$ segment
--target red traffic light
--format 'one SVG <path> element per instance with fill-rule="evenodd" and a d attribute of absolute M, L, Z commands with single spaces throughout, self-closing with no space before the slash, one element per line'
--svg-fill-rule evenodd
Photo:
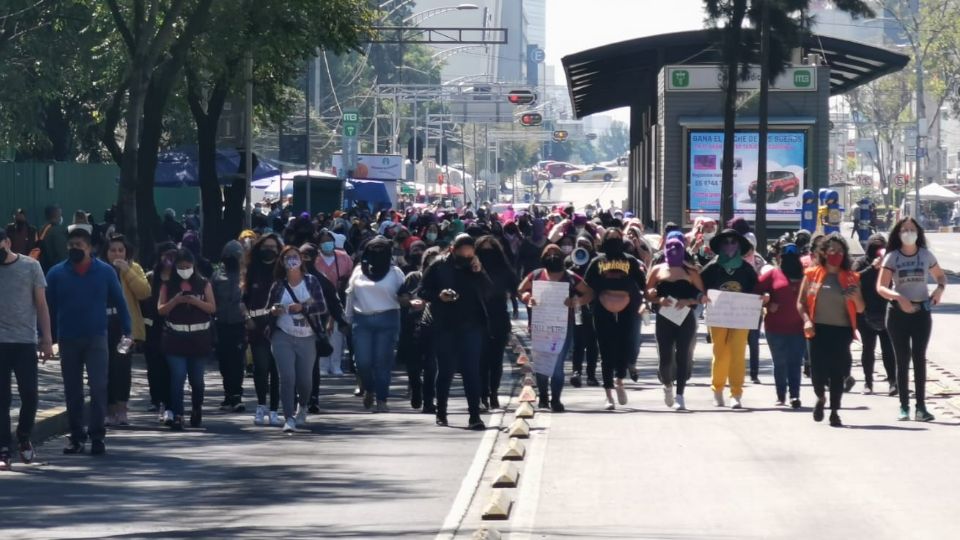
<path fill-rule="evenodd" d="M 538 126 L 542 124 L 543 119 L 541 114 L 537 113 L 524 113 L 520 118 L 520 124 L 524 126 Z"/>
<path fill-rule="evenodd" d="M 515 90 L 508 93 L 508 100 L 511 104 L 518 105 L 528 105 L 534 103 L 537 97 L 536 94 L 528 90 Z"/>

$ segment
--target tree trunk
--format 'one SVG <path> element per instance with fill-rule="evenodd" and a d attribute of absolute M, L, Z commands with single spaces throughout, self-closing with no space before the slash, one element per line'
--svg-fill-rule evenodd
<path fill-rule="evenodd" d="M 128 91 L 128 106 L 125 116 L 126 123 L 124 145 L 120 162 L 120 181 L 117 206 L 118 210 L 117 228 L 124 233 L 130 243 L 136 246 L 140 245 L 137 198 L 138 184 L 138 159 L 143 106 L 145 100 L 146 86 L 143 82 L 144 76 L 138 72 L 131 75 L 132 80 Z"/>
<path fill-rule="evenodd" d="M 723 44 L 726 75 L 726 82 L 724 108 L 724 135 L 720 211 L 720 227 L 724 228 L 727 221 L 734 217 L 734 170 L 736 123 L 736 104 L 739 60 L 741 49 L 741 29 L 746 12 L 746 0 L 734 0 L 731 17 L 726 27 L 722 30 L 724 34 Z"/>
<path fill-rule="evenodd" d="M 215 260 L 219 255 L 220 249 L 224 243 L 220 235 L 222 218 L 223 197 L 216 168 L 216 144 L 217 124 L 208 116 L 202 119 L 196 118 L 198 141 L 198 165 L 202 208 L 203 214 L 202 243 L 205 256 Z"/>

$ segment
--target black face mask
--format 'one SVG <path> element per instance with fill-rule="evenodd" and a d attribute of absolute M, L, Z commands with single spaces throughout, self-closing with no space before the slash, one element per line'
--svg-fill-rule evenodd
<path fill-rule="evenodd" d="M 619 257 L 623 255 L 625 246 L 623 240 L 618 238 L 610 238 L 603 241 L 602 248 L 603 253 L 608 257 Z"/>
<path fill-rule="evenodd" d="M 259 257 L 261 262 L 268 265 L 275 263 L 277 259 L 277 252 L 272 250 L 265 250 L 260 252 Z"/>
<path fill-rule="evenodd" d="M 473 258 L 459 255 L 454 255 L 453 258 L 454 265 L 459 269 L 465 269 L 470 267 L 472 262 Z"/>
<path fill-rule="evenodd" d="M 72 248 L 68 250 L 68 257 L 71 262 L 76 263 L 83 261 L 86 255 L 83 249 L 76 248 Z"/>
<path fill-rule="evenodd" d="M 541 261 L 545 268 L 548 272 L 555 273 L 560 272 L 564 270 L 564 258 L 560 255 L 551 255 L 544 257 Z"/>
<path fill-rule="evenodd" d="M 408 254 L 405 259 L 409 265 L 420 266 L 422 259 L 423 253 L 419 252 L 414 252 Z"/>

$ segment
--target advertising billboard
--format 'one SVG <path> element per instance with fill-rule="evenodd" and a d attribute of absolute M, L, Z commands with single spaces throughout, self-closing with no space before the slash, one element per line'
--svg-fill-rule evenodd
<path fill-rule="evenodd" d="M 772 131 L 768 133 L 767 160 L 767 220 L 782 222 L 800 221 L 801 193 L 805 184 L 806 133 L 802 131 Z M 722 131 L 712 130 L 689 130 L 688 134 L 687 193 L 687 206 L 692 220 L 699 216 L 719 217 L 720 200 L 724 135 Z M 734 179 L 734 214 L 754 221 L 757 198 L 756 185 L 758 166 L 759 135 L 756 131 L 737 131 L 735 138 Z"/>
<path fill-rule="evenodd" d="M 357 166 L 352 177 L 358 179 L 381 180 L 398 180 L 403 179 L 403 156 L 399 155 L 377 154 L 358 154 L 357 159 Z M 343 166 L 343 156 L 340 152 L 332 155 L 332 163 L 335 175 Z"/>

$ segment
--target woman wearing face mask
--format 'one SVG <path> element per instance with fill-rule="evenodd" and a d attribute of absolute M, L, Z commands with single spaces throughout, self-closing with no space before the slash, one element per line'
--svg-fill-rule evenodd
<path fill-rule="evenodd" d="M 718 255 L 702 269 L 702 277 L 706 291 L 712 289 L 742 293 L 753 293 L 758 277 L 754 267 L 743 259 L 753 246 L 735 229 L 726 229 L 711 240 L 710 249 Z M 712 369 L 712 387 L 715 405 L 719 407 L 724 406 L 724 389 L 729 381 L 734 410 L 742 408 L 741 400 L 746 367 L 745 358 L 749 330 L 714 327 L 709 327 L 713 350 Z"/>
<path fill-rule="evenodd" d="M 503 373 L 503 356 L 511 331 L 510 313 L 508 311 L 507 299 L 516 297 L 518 282 L 515 271 L 509 264 L 499 241 L 491 235 L 481 237 L 476 241 L 475 252 L 483 268 L 493 285 L 485 296 L 486 308 L 489 318 L 487 335 L 484 344 L 480 367 L 481 379 L 481 406 L 485 409 L 500 409 L 498 393 Z"/>
<path fill-rule="evenodd" d="M 601 358 L 601 368 L 606 400 L 605 410 L 614 410 L 616 406 L 613 399 L 614 388 L 620 405 L 626 405 L 628 398 L 622 382 L 628 368 L 634 360 L 633 356 L 636 350 L 635 341 L 638 336 L 639 312 L 643 304 L 646 277 L 641 264 L 637 259 L 625 253 L 623 233 L 618 229 L 608 229 L 603 235 L 601 249 L 603 253 L 595 258 L 588 268 L 584 279 L 594 294 L 592 309 Z"/>
<path fill-rule="evenodd" d="M 429 248 L 437 245 L 439 236 L 439 227 L 435 224 L 431 224 L 427 226 L 421 236 Z"/>
<path fill-rule="evenodd" d="M 328 280 L 324 275 L 317 271 L 314 264 L 319 252 L 317 247 L 311 243 L 306 243 L 298 248 L 306 271 L 320 282 L 323 298 L 327 308 L 329 316 L 322 321 L 328 335 L 336 331 L 342 334 L 348 326 L 344 316 L 343 309 L 335 285 Z M 326 375 L 334 375 L 339 371 L 342 376 L 339 359 L 335 364 L 333 358 L 340 358 L 335 353 L 328 357 L 319 357 L 314 364 L 312 380 L 312 387 L 308 412 L 314 414 L 320 413 L 319 400 L 321 368 Z M 339 345 L 342 347 L 342 340 Z"/>
<path fill-rule="evenodd" d="M 570 384 L 576 388 L 581 387 L 584 359 L 586 361 L 587 386 L 599 386 L 599 382 L 596 377 L 596 370 L 599 353 L 590 302 L 580 302 L 580 319 L 575 321 L 573 351 L 573 373 L 570 379 Z M 585 275 L 590 263 L 596 255 L 593 237 L 585 233 L 577 239 L 577 245 L 575 251 L 570 257 L 570 269 L 582 279 Z M 580 254 L 586 255 L 582 259 L 578 257 L 578 250 L 583 250 Z"/>
<path fill-rule="evenodd" d="M 239 413 L 246 411 L 242 401 L 246 342 L 245 337 L 246 308 L 242 301 L 241 281 L 243 250 L 242 244 L 237 241 L 229 241 L 223 248 L 220 259 L 221 263 L 215 270 L 211 281 L 217 306 L 216 323 L 216 353 L 224 391 L 224 399 L 220 406 L 220 410 Z"/>
<path fill-rule="evenodd" d="M 346 302 L 346 291 L 349 279 L 353 271 L 353 260 L 343 249 L 336 249 L 336 242 L 333 233 L 327 230 L 322 230 L 318 236 L 319 255 L 313 261 L 314 268 L 335 286 L 341 306 Z M 330 357 L 321 358 L 321 369 L 335 376 L 343 376 L 342 364 L 347 332 L 343 331 L 349 327 L 336 325 L 329 336 L 330 342 L 334 350 Z"/>
<path fill-rule="evenodd" d="M 405 277 L 399 268 L 391 264 L 392 252 L 391 242 L 383 237 L 376 237 L 365 246 L 360 263 L 351 276 L 347 290 L 346 318 L 352 322 L 352 329 L 355 360 L 365 393 L 364 406 L 370 409 L 376 397 L 376 413 L 389 412 L 388 402 L 391 375 L 400 328 L 400 302 L 399 293 Z"/>
<path fill-rule="evenodd" d="M 849 373 L 852 360 L 850 352 L 850 345 L 856 333 L 857 313 L 863 313 L 865 306 L 860 290 L 859 274 L 852 271 L 846 243 L 838 234 L 831 234 L 826 238 L 817 254 L 818 265 L 807 269 L 802 283 L 797 307 L 804 322 L 804 332 L 809 343 L 813 387 L 818 399 L 813 411 L 814 421 L 823 421 L 825 402 L 825 388 L 829 383 L 830 395 L 830 426 L 843 427 L 838 412 L 844 390 L 844 380 Z"/>
<path fill-rule="evenodd" d="M 165 317 L 163 344 L 170 372 L 170 391 L 169 407 L 172 414 L 165 420 L 173 430 L 183 429 L 183 391 L 185 380 L 189 377 L 192 401 L 190 420 L 191 427 L 200 427 L 202 419 L 202 408 L 204 393 L 204 377 L 205 361 L 213 353 L 211 319 L 216 311 L 216 305 L 211 284 L 195 271 L 195 261 L 191 251 L 180 248 L 175 259 L 175 272 L 160 290 L 158 308 L 159 314 Z"/>
<path fill-rule="evenodd" d="M 255 413 L 254 424 L 260 426 L 266 425 L 279 426 L 283 424 L 278 413 L 280 399 L 279 388 L 279 373 L 266 335 L 270 320 L 269 293 L 274 281 L 274 270 L 282 243 L 276 234 L 272 233 L 261 236 L 255 243 L 248 255 L 242 287 L 244 304 L 247 310 L 247 339 L 250 347 L 254 365 L 254 385 L 258 403 Z M 269 390 L 270 400 L 268 409 L 267 395 Z"/>
<path fill-rule="evenodd" d="M 132 338 L 138 342 L 143 342 L 146 336 L 140 302 L 147 300 L 151 294 L 150 285 L 140 265 L 132 260 L 132 254 L 123 235 L 115 235 L 109 241 L 104 259 L 117 271 L 132 324 Z M 117 346 L 122 337 L 121 324 L 115 307 L 108 309 L 108 398 L 107 425 L 128 425 L 128 404 L 132 379 L 131 364 L 132 350 L 124 354 L 118 353 Z"/>
<path fill-rule="evenodd" d="M 170 392 L 170 374 L 162 347 L 164 320 L 158 313 L 159 293 L 163 285 L 167 283 L 174 272 L 174 263 L 177 253 L 177 246 L 171 242 L 164 242 L 157 246 L 156 266 L 145 276 L 150 285 L 151 295 L 141 303 L 141 309 L 144 319 L 145 333 L 144 352 L 151 405 L 151 411 L 159 412 L 159 421 L 164 422 L 167 416 L 164 404 L 168 403 Z"/>
<path fill-rule="evenodd" d="M 889 240 L 877 284 L 877 292 L 892 303 L 887 310 L 886 322 L 893 346 L 897 368 L 897 380 L 901 406 L 899 420 L 909 420 L 909 368 L 912 359 L 915 381 L 916 409 L 914 418 L 918 421 L 931 421 L 935 418 L 925 408 L 926 352 L 932 327 L 931 308 L 939 304 L 946 286 L 946 277 L 935 256 L 927 249 L 924 231 L 913 218 L 903 218 L 897 222 L 891 230 Z M 937 286 L 931 295 L 928 290 L 926 282 L 928 274 L 936 280 Z"/>
<path fill-rule="evenodd" d="M 801 405 L 799 394 L 801 383 L 801 374 L 806 348 L 806 342 L 803 330 L 803 320 L 798 312 L 793 308 L 798 302 L 803 273 L 799 250 L 791 241 L 780 246 L 778 258 L 778 266 L 760 276 L 756 292 L 762 295 L 766 311 L 764 322 L 767 342 L 772 356 L 777 399 L 776 406 L 784 406 L 789 392 L 790 406 L 795 409 L 799 409 Z"/>
<path fill-rule="evenodd" d="M 705 301 L 703 281 L 695 267 L 685 261 L 686 252 L 684 242 L 678 238 L 671 238 L 666 242 L 665 251 L 666 261 L 653 267 L 650 271 L 646 287 L 647 298 L 655 307 L 657 314 L 655 331 L 659 358 L 659 377 L 663 385 L 664 401 L 667 407 L 672 407 L 679 411 L 685 411 L 684 391 L 692 361 L 696 340 L 697 322 L 694 308 Z M 690 308 L 680 325 L 659 313 L 663 308 Z"/>
<path fill-rule="evenodd" d="M 307 403 L 311 394 L 313 377 L 313 369 L 317 359 L 317 332 L 323 332 L 319 318 L 328 312 L 319 280 L 306 272 L 299 250 L 293 246 L 287 246 L 281 252 L 274 268 L 274 281 L 270 290 L 268 303 L 271 313 L 270 335 L 271 351 L 276 362 L 280 382 L 280 394 L 285 420 L 283 431 L 290 434 L 307 422 Z"/>
<path fill-rule="evenodd" d="M 873 394 L 874 370 L 876 359 L 876 347 L 879 340 L 883 364 L 888 384 L 888 395 L 895 397 L 898 393 L 896 378 L 896 363 L 892 344 L 885 320 L 888 301 L 877 293 L 877 283 L 887 243 L 886 238 L 881 234 L 874 234 L 868 239 L 864 256 L 856 260 L 852 269 L 860 274 L 862 292 L 866 306 L 864 313 L 859 316 L 858 325 L 862 346 L 861 362 L 865 376 L 864 387 L 864 394 Z"/>

